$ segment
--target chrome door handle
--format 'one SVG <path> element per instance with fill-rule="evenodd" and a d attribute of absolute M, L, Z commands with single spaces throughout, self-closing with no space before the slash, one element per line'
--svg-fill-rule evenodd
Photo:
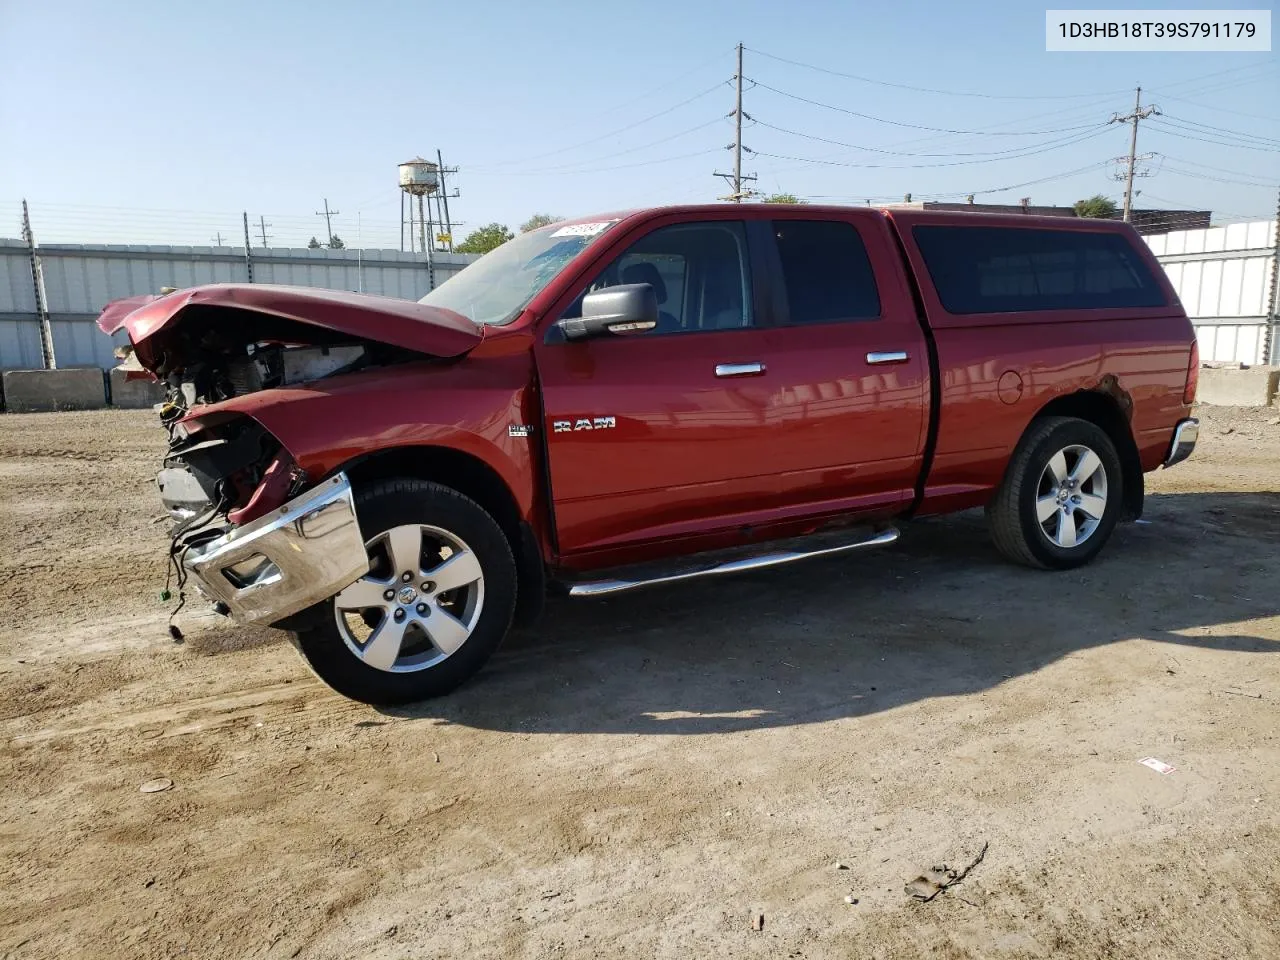
<path fill-rule="evenodd" d="M 750 363 L 737 363 L 717 364 L 715 368 L 715 377 L 724 378 L 757 375 L 765 372 L 766 368 L 765 364 L 761 362 L 752 362 Z"/>
<path fill-rule="evenodd" d="M 880 364 L 901 363 L 906 362 L 909 358 L 907 351 L 886 351 L 884 352 L 870 352 L 866 354 L 866 362 L 869 364 Z"/>

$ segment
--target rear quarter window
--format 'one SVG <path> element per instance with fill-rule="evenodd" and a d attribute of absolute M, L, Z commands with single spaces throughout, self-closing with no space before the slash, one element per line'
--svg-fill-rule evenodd
<path fill-rule="evenodd" d="M 1166 306 L 1168 302 L 1155 276 L 1126 236 L 1120 233 L 1007 227 L 919 225 L 912 232 L 943 307 L 951 314 L 968 314 Z"/>

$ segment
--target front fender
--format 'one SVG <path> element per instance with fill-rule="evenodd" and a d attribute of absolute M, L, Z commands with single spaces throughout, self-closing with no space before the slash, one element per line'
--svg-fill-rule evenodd
<path fill-rule="evenodd" d="M 451 362 L 425 361 L 337 376 L 312 383 L 264 390 L 193 410 L 200 419 L 221 411 L 249 415 L 279 440 L 312 482 L 317 482 L 352 460 L 388 449 L 411 446 L 441 446 L 460 450 L 490 465 L 514 495 L 522 519 L 530 518 L 534 509 L 534 436 L 512 436 L 511 426 L 537 424 L 539 420 L 531 390 L 532 372 L 528 354 Z"/>

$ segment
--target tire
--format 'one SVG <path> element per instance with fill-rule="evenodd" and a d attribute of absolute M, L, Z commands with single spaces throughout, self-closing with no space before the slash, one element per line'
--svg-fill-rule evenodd
<path fill-rule="evenodd" d="M 356 510 L 371 558 L 371 573 L 317 607 L 307 622 L 314 625 L 295 633 L 295 644 L 315 673 L 336 691 L 351 699 L 375 705 L 403 704 L 448 694 L 480 670 L 503 640 L 511 624 L 518 589 L 516 568 L 509 542 L 495 520 L 475 502 L 446 486 L 414 479 L 393 479 L 376 482 L 356 492 Z"/>
<path fill-rule="evenodd" d="M 1000 487 L 985 509 L 996 549 L 1013 562 L 1041 569 L 1071 569 L 1091 562 L 1104 547 L 1114 528 L 1123 506 L 1122 466 L 1116 448 L 1104 430 L 1089 421 L 1066 417 L 1045 417 L 1032 422 L 1016 448 Z"/>

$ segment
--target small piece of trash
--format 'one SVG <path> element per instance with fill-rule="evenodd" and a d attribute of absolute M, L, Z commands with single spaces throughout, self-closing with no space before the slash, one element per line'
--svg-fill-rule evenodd
<path fill-rule="evenodd" d="M 859 898 L 851 895 L 847 895 L 844 899 L 847 904 L 855 905 L 859 903 Z"/>
<path fill-rule="evenodd" d="M 1165 763 L 1153 757 L 1147 757 L 1139 760 L 1138 762 L 1150 768 L 1163 775 L 1168 775 L 1175 771 L 1176 767 Z"/>
<path fill-rule="evenodd" d="M 753 911 L 751 918 L 751 929 L 754 931 L 759 932 L 763 930 L 764 924 L 764 913 L 757 911 Z"/>
<path fill-rule="evenodd" d="M 1152 525 L 1153 521 L 1146 519 L 1139 519 L 1134 521 L 1135 524 L 1142 525 Z"/>
<path fill-rule="evenodd" d="M 172 780 L 168 778 L 158 778 L 143 783 L 140 787 L 140 792 L 145 793 L 155 793 L 165 791 L 172 788 L 174 784 Z"/>
<path fill-rule="evenodd" d="M 945 864 L 933 866 L 930 870 L 907 883 L 905 887 L 905 893 L 914 898 L 928 903 L 940 894 L 963 881 L 973 869 L 983 861 L 989 848 L 989 842 L 984 842 L 979 852 L 969 864 L 959 871 L 949 867 Z"/>
<path fill-rule="evenodd" d="M 839 861 L 835 861 L 833 865 L 836 870 L 847 870 L 850 868 L 845 864 Z"/>
<path fill-rule="evenodd" d="M 1221 693 L 1232 695 L 1261 700 L 1264 696 L 1260 693 L 1248 693 L 1243 691 L 1231 689 L 1225 689 Z"/>
<path fill-rule="evenodd" d="M 438 752 L 433 753 L 434 763 L 440 763 L 440 756 Z"/>
<path fill-rule="evenodd" d="M 1209 601 L 1212 599 L 1206 595 L 1192 594 L 1193 598 L 1199 600 L 1205 601 Z"/>

